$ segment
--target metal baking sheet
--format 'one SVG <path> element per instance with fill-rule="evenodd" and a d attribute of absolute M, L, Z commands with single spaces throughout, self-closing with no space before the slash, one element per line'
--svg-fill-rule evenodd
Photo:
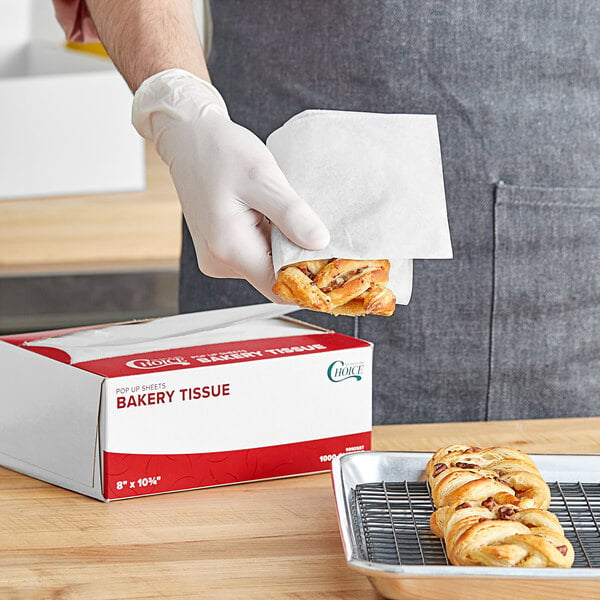
<path fill-rule="evenodd" d="M 486 598 L 505 598 L 508 592 L 522 598 L 563 597 L 567 584 L 569 592 L 600 595 L 600 457 L 583 455 L 531 455 L 550 487 L 552 495 L 550 510 L 557 514 L 567 536 L 573 544 L 576 556 L 574 566 L 569 569 L 547 568 L 470 567 L 448 565 L 443 544 L 429 529 L 429 515 L 434 510 L 423 474 L 425 466 L 433 453 L 391 452 L 359 452 L 336 457 L 332 463 L 332 474 L 340 531 L 345 554 L 350 567 L 368 576 L 375 589 L 386 598 L 399 599 L 443 598 L 447 600 L 482 599 L 482 588 L 494 578 L 494 585 L 486 590 Z M 525 596 L 522 587 L 535 581 L 535 595 Z M 555 597 L 552 591 L 559 588 L 561 593 Z"/>

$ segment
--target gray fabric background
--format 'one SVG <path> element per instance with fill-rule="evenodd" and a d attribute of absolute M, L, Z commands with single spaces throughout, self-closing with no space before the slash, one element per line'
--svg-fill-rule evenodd
<path fill-rule="evenodd" d="M 455 257 L 452 261 L 415 261 L 413 298 L 407 307 L 398 306 L 394 317 L 338 318 L 300 311 L 298 317 L 375 342 L 374 423 L 390 423 L 590 415 L 600 415 L 599 211 L 600 207 L 600 1 L 506 0 L 499 2 L 456 0 L 375 1 L 337 0 L 212 0 L 214 31 L 210 68 L 213 79 L 227 101 L 232 118 L 264 138 L 294 114 L 309 107 L 384 112 L 432 113 L 438 115 L 451 234 Z M 179 308 L 185 312 L 263 301 L 246 283 L 208 279 L 198 272 L 188 231 L 184 233 Z"/>

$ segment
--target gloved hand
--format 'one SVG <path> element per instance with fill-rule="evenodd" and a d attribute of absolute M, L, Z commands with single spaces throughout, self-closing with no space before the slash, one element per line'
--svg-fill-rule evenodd
<path fill-rule="evenodd" d="M 329 241 L 329 233 L 312 209 L 294 192 L 266 146 L 253 133 L 230 120 L 224 100 L 211 84 L 183 70 L 173 69 L 155 74 L 146 80 L 136 92 L 133 105 L 133 124 L 142 136 L 153 141 L 159 154 L 169 166 L 195 247 L 200 270 L 210 277 L 244 278 L 270 300 L 281 301 L 270 291 L 275 280 L 270 250 L 270 220 L 293 242 L 304 248 L 316 250 L 325 247 Z"/>

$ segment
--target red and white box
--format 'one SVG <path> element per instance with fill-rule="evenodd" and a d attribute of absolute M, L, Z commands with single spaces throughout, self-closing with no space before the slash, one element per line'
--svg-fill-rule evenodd
<path fill-rule="evenodd" d="M 335 454 L 371 449 L 372 344 L 361 340 L 329 331 L 283 316 L 291 307 L 264 304 L 162 318 L 144 322 L 0 337 L 0 360 L 3 392 L 0 398 L 0 465 L 68 489 L 105 501 L 168 492 L 326 471 Z"/>

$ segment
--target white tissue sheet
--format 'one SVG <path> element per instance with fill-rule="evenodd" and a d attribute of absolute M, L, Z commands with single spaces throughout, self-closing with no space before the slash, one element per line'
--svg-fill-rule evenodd
<path fill-rule="evenodd" d="M 273 260 L 275 272 L 289 263 L 320 258 L 390 259 L 391 267 L 389 287 L 396 295 L 398 304 L 408 304 L 412 289 L 412 259 L 452 258 L 452 253 L 446 207 L 437 121 L 435 115 L 392 114 L 318 110 L 307 110 L 293 117 L 268 137 L 267 144 L 293 188 L 311 205 L 330 230 L 331 242 L 323 251 L 307 251 L 293 244 L 274 227 L 272 237 Z"/>
<path fill-rule="evenodd" d="M 285 336 L 298 331 L 299 322 L 290 323 L 275 318 L 296 310 L 296 307 L 265 303 L 257 305 L 244 306 L 204 312 L 178 315 L 138 323 L 108 326 L 95 329 L 87 329 L 73 333 L 26 342 L 24 346 L 37 346 L 55 348 L 66 352 L 70 357 L 71 364 L 113 357 L 154 351 L 199 346 L 218 343 Z"/>

